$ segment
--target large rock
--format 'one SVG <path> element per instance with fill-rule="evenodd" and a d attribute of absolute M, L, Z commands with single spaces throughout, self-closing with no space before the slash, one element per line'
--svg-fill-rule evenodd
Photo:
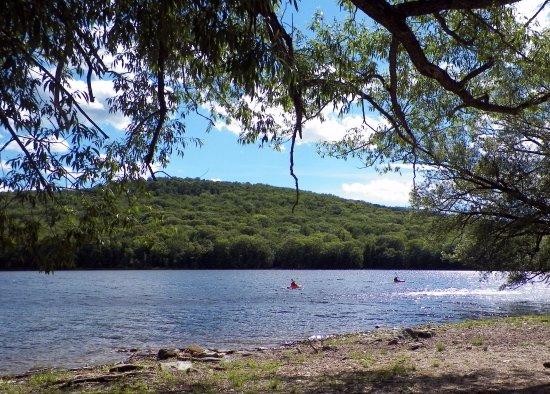
<path fill-rule="evenodd" d="M 409 349 L 414 351 L 415 350 L 425 347 L 423 343 L 419 342 L 415 342 L 409 346 Z"/>
<path fill-rule="evenodd" d="M 192 363 L 189 361 L 174 361 L 172 362 L 166 362 L 160 363 L 160 366 L 162 370 L 167 371 L 181 371 L 186 372 L 192 369 Z"/>
<path fill-rule="evenodd" d="M 164 360 L 166 359 L 178 357 L 179 353 L 177 349 L 168 349 L 162 348 L 158 351 L 157 358 L 160 360 Z"/>
<path fill-rule="evenodd" d="M 430 331 L 425 330 L 421 330 L 409 328 L 406 328 L 402 331 L 406 334 L 414 339 L 425 339 L 430 338 L 434 336 L 434 333 Z"/>
<path fill-rule="evenodd" d="M 190 345 L 184 350 L 194 356 L 200 356 L 205 354 L 206 352 L 207 354 L 207 350 L 198 345 L 194 344 Z"/>

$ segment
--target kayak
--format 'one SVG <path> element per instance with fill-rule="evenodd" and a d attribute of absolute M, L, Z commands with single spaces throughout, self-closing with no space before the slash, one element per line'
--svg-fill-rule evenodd
<path fill-rule="evenodd" d="M 299 285 L 295 285 L 297 286 L 290 286 L 286 288 L 288 289 L 299 289 L 302 287 Z"/>

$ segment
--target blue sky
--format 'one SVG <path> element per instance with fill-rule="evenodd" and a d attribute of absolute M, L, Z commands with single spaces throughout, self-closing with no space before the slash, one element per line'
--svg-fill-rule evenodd
<path fill-rule="evenodd" d="M 187 147 L 184 157 L 174 157 L 166 171 L 171 175 L 181 177 L 200 177 L 205 179 L 259 183 L 264 183 L 277 186 L 293 187 L 293 180 L 289 174 L 289 148 L 280 153 L 268 147 L 260 148 L 258 144 L 242 145 L 237 142 L 237 134 L 222 127 L 213 129 L 206 135 L 203 130 L 206 126 L 202 119 L 189 118 L 188 129 L 189 136 L 201 137 L 205 145 L 199 148 L 192 146 Z M 301 189 L 333 194 L 348 198 L 360 199 L 381 204 L 402 206 L 407 204 L 407 194 L 412 180 L 411 171 L 404 170 L 403 175 L 393 174 L 379 175 L 373 168 L 364 168 L 359 160 L 340 160 L 326 157 L 322 158 L 317 154 L 315 140 L 298 144 L 295 153 L 295 172 L 299 178 Z M 345 126 L 333 127 L 339 123 L 333 121 L 326 125 L 320 123 L 320 130 L 323 134 L 313 136 L 319 138 L 332 133 L 341 133 Z M 316 131 L 306 125 L 303 138 L 308 138 Z"/>
<path fill-rule="evenodd" d="M 408 205 L 408 192 L 412 183 L 412 173 L 408 170 L 402 171 L 402 175 L 392 174 L 379 175 L 372 167 L 365 169 L 360 161 L 356 160 L 347 161 L 330 158 L 322 158 L 317 154 L 315 142 L 328 138 L 332 139 L 342 135 L 347 124 L 354 123 L 349 119 L 338 119 L 334 116 L 324 123 L 306 124 L 304 132 L 304 141 L 297 146 L 295 154 L 295 171 L 299 178 L 300 189 L 332 194 L 347 198 L 353 198 L 386 205 L 403 206 Z M 207 179 L 256 183 L 264 183 L 277 186 L 293 187 L 293 180 L 289 174 L 289 147 L 282 152 L 274 151 L 268 147 L 259 148 L 257 144 L 243 146 L 237 143 L 238 126 L 229 128 L 221 126 L 214 128 L 209 134 L 204 134 L 205 122 L 198 117 L 189 117 L 188 122 L 188 135 L 201 138 L 205 144 L 200 148 L 188 147 L 183 158 L 174 158 L 166 170 L 169 174 L 180 177 L 200 177 Z M 298 13 L 289 7 L 285 14 L 287 22 L 293 21 L 294 25 L 305 31 L 315 12 L 320 9 L 328 20 L 342 14 L 336 2 L 332 1 L 301 1 Z"/>

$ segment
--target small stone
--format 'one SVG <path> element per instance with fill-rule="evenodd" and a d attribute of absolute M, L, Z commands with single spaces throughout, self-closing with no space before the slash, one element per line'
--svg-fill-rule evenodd
<path fill-rule="evenodd" d="M 388 345 L 395 345 L 399 344 L 399 340 L 396 338 L 394 338 L 388 341 Z"/>
<path fill-rule="evenodd" d="M 160 365 L 161 369 L 167 371 L 174 370 L 186 372 L 190 370 L 192 367 L 192 363 L 189 361 L 176 361 L 172 362 L 168 362 L 160 363 Z"/>
<path fill-rule="evenodd" d="M 197 361 L 205 362 L 216 363 L 220 362 L 221 360 L 221 358 L 215 357 L 200 357 L 202 358 L 198 358 Z"/>
<path fill-rule="evenodd" d="M 376 329 L 378 329 L 382 326 L 378 325 L 375 325 L 374 328 Z"/>
<path fill-rule="evenodd" d="M 483 351 L 488 351 L 488 347 L 486 346 L 484 346 L 483 349 Z"/>
<path fill-rule="evenodd" d="M 414 343 L 408 348 L 411 350 L 416 350 L 425 346 L 421 343 L 417 342 L 418 343 Z"/>
<path fill-rule="evenodd" d="M 143 366 L 132 364 L 119 364 L 121 365 L 116 365 L 109 369 L 109 372 L 125 372 L 144 369 L 143 368 Z"/>
<path fill-rule="evenodd" d="M 189 353 L 190 357 L 194 359 L 214 358 L 220 359 L 224 357 L 224 354 L 219 353 L 215 352 L 206 351 L 202 353 Z M 184 355 L 183 357 L 179 357 L 181 358 L 185 357 Z"/>
<path fill-rule="evenodd" d="M 179 352 L 175 349 L 167 349 L 163 348 L 158 351 L 157 358 L 160 360 L 165 360 L 165 359 L 178 357 Z"/>
<path fill-rule="evenodd" d="M 544 362 L 543 365 L 545 368 L 550 368 L 550 361 L 548 362 Z"/>
<path fill-rule="evenodd" d="M 329 345 L 325 345 L 320 348 L 324 351 L 336 351 L 336 347 L 334 346 Z"/>

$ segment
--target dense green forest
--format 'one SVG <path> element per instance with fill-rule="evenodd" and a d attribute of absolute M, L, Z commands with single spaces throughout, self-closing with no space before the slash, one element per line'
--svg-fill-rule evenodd
<path fill-rule="evenodd" d="M 292 189 L 260 185 L 185 179 L 166 178 L 144 183 L 145 192 L 137 193 L 140 197 L 130 204 L 123 195 L 117 197 L 115 204 L 126 209 L 131 208 L 133 220 L 112 230 L 99 242 L 80 243 L 72 250 L 74 268 L 329 268 L 461 268 L 457 265 L 443 259 L 442 252 L 447 246 L 441 241 L 434 241 L 431 229 L 436 217 L 416 214 L 410 210 L 385 207 L 358 201 L 347 200 L 330 195 L 302 192 L 300 202 L 294 214 L 291 209 L 295 196 Z M 0 267 L 4 269 L 36 268 L 36 254 L 64 247 L 63 243 L 57 244 L 49 235 L 58 232 L 59 228 L 70 226 L 72 216 L 62 214 L 76 209 L 81 202 L 80 197 L 69 191 L 61 195 L 55 212 L 43 206 L 18 205 L 11 209 L 10 216 L 15 220 L 40 220 L 40 225 L 33 241 L 2 244 Z"/>

